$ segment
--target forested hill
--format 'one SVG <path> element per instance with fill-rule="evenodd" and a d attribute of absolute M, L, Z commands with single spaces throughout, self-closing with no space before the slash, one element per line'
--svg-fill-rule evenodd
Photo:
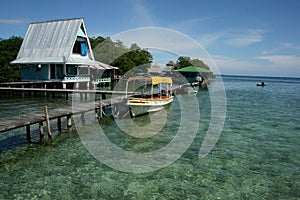
<path fill-rule="evenodd" d="M 18 65 L 10 65 L 10 62 L 14 60 L 16 58 L 22 43 L 23 39 L 19 37 L 14 36 L 8 39 L 0 39 L 0 82 L 17 81 L 21 80 L 20 79 L 20 66 Z"/>
<path fill-rule="evenodd" d="M 146 72 L 151 66 L 153 59 L 152 55 L 146 50 L 139 47 L 137 44 L 133 43 L 130 47 L 126 47 L 123 42 L 119 40 L 114 42 L 109 37 L 105 38 L 100 36 L 96 37 L 89 38 L 94 55 L 96 60 L 120 68 L 122 74 L 132 69 L 133 73 L 136 69 L 140 72 Z M 8 39 L 0 39 L 0 82 L 19 81 L 21 76 L 20 73 L 21 70 L 19 65 L 11 65 L 10 62 L 14 60 L 17 56 L 19 50 L 22 44 L 23 38 L 14 36 Z M 208 66 L 199 59 L 192 59 L 188 57 L 180 56 L 176 62 L 174 68 L 181 68 L 187 66 L 192 65 L 204 68 L 209 70 L 209 66 Z"/>
<path fill-rule="evenodd" d="M 116 67 L 120 68 L 122 74 L 136 67 L 138 67 L 135 69 L 146 72 L 151 66 L 153 58 L 151 54 L 147 50 L 140 48 L 137 44 L 133 43 L 129 48 L 124 45 L 122 41 L 118 40 L 115 42 L 108 38 L 98 37 L 96 38 L 90 38 L 90 42 L 92 47 L 95 59 L 98 61 L 109 64 Z"/>

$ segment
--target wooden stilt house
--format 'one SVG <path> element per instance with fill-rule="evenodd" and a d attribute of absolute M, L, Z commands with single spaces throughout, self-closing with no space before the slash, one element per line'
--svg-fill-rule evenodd
<path fill-rule="evenodd" d="M 49 81 L 67 83 L 91 82 L 91 76 L 94 70 L 104 69 L 95 61 L 93 53 L 85 26 L 83 18 L 75 18 L 73 19 L 55 20 L 51 21 L 31 23 L 28 29 L 16 59 L 10 63 L 15 64 L 19 64 L 22 66 L 21 71 L 21 81 Z"/>

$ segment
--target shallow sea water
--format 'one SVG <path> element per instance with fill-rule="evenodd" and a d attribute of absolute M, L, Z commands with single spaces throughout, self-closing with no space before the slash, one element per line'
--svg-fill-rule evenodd
<path fill-rule="evenodd" d="M 55 121 L 52 122 L 54 135 L 52 139 L 39 142 L 37 128 L 33 134 L 34 143 L 26 143 L 25 129 L 19 129 L 0 134 L 0 199 L 300 199 L 300 80 L 287 78 L 237 77 L 227 76 L 222 78 L 226 89 L 227 110 L 225 123 L 221 136 L 211 152 L 206 157 L 199 159 L 198 154 L 210 121 L 210 104 L 209 91 L 203 89 L 197 94 L 201 115 L 197 134 L 188 150 L 177 160 L 169 166 L 152 172 L 142 173 L 132 173 L 122 172 L 104 165 L 92 156 L 82 143 L 75 128 L 70 132 L 65 131 L 61 133 L 55 132 Z M 109 118 L 104 119 L 101 126 L 109 139 L 119 147 L 128 151 L 137 152 L 145 152 L 160 149 L 171 141 L 178 130 L 178 121 L 180 117 L 179 102 L 175 99 L 172 105 L 167 109 L 168 121 L 159 134 L 147 139 L 135 139 L 120 130 L 114 120 Z M 1 96 L 0 103 L 0 119 L 15 115 L 17 111 L 23 113 L 41 110 L 46 103 L 51 108 L 63 105 L 70 105 L 70 101 L 55 99 L 50 100 L 34 98 L 17 99 L 9 96 Z M 142 125 L 151 123 L 148 116 L 143 116 L 135 119 L 136 124 Z M 266 87 L 256 87 L 256 82 L 265 81 Z M 89 130 L 91 126 L 87 125 L 85 134 L 90 134 Z M 194 116 L 190 114 L 189 119 L 193 120 Z"/>

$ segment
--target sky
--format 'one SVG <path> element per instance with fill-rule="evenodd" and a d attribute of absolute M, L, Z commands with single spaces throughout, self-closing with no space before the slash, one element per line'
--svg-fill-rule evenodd
<path fill-rule="evenodd" d="M 90 37 L 99 36 L 116 38 L 121 35 L 121 40 L 128 33 L 137 34 L 134 30 L 150 30 L 149 27 L 156 28 L 162 32 L 161 37 L 157 34 L 157 43 L 162 43 L 168 41 L 173 43 L 173 49 L 153 52 L 155 62 L 162 65 L 169 60 L 176 62 L 177 54 L 184 53 L 189 57 L 202 59 L 209 65 L 215 65 L 218 73 L 230 75 L 247 75 L 270 76 L 300 77 L 300 21 L 300 1 L 296 0 L 204 0 L 180 0 L 153 0 L 149 1 L 143 0 L 71 0 L 53 0 L 49 1 L 43 0 L 5 0 L 1 2 L 0 23 L 0 37 L 5 39 L 14 36 L 25 36 L 29 24 L 33 22 L 72 18 L 84 17 L 86 29 Z M 184 50 L 190 48 L 191 41 L 198 45 L 194 52 Z M 145 35 L 140 38 L 136 35 L 137 41 L 146 40 Z M 175 35 L 174 40 L 167 36 L 168 32 Z M 175 52 L 179 47 L 184 51 Z M 203 57 L 204 51 L 208 56 Z M 180 34 L 183 40 L 178 39 Z M 165 56 L 159 58 L 160 54 Z"/>

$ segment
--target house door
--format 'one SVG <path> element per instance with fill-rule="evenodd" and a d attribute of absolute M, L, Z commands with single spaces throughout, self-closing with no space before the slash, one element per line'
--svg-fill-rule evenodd
<path fill-rule="evenodd" d="M 55 64 L 51 64 L 50 67 L 50 79 L 56 79 L 56 69 Z"/>
<path fill-rule="evenodd" d="M 59 79 L 63 79 L 64 78 L 63 69 L 63 65 L 61 64 L 56 64 L 56 71 L 57 77 L 55 78 Z"/>

